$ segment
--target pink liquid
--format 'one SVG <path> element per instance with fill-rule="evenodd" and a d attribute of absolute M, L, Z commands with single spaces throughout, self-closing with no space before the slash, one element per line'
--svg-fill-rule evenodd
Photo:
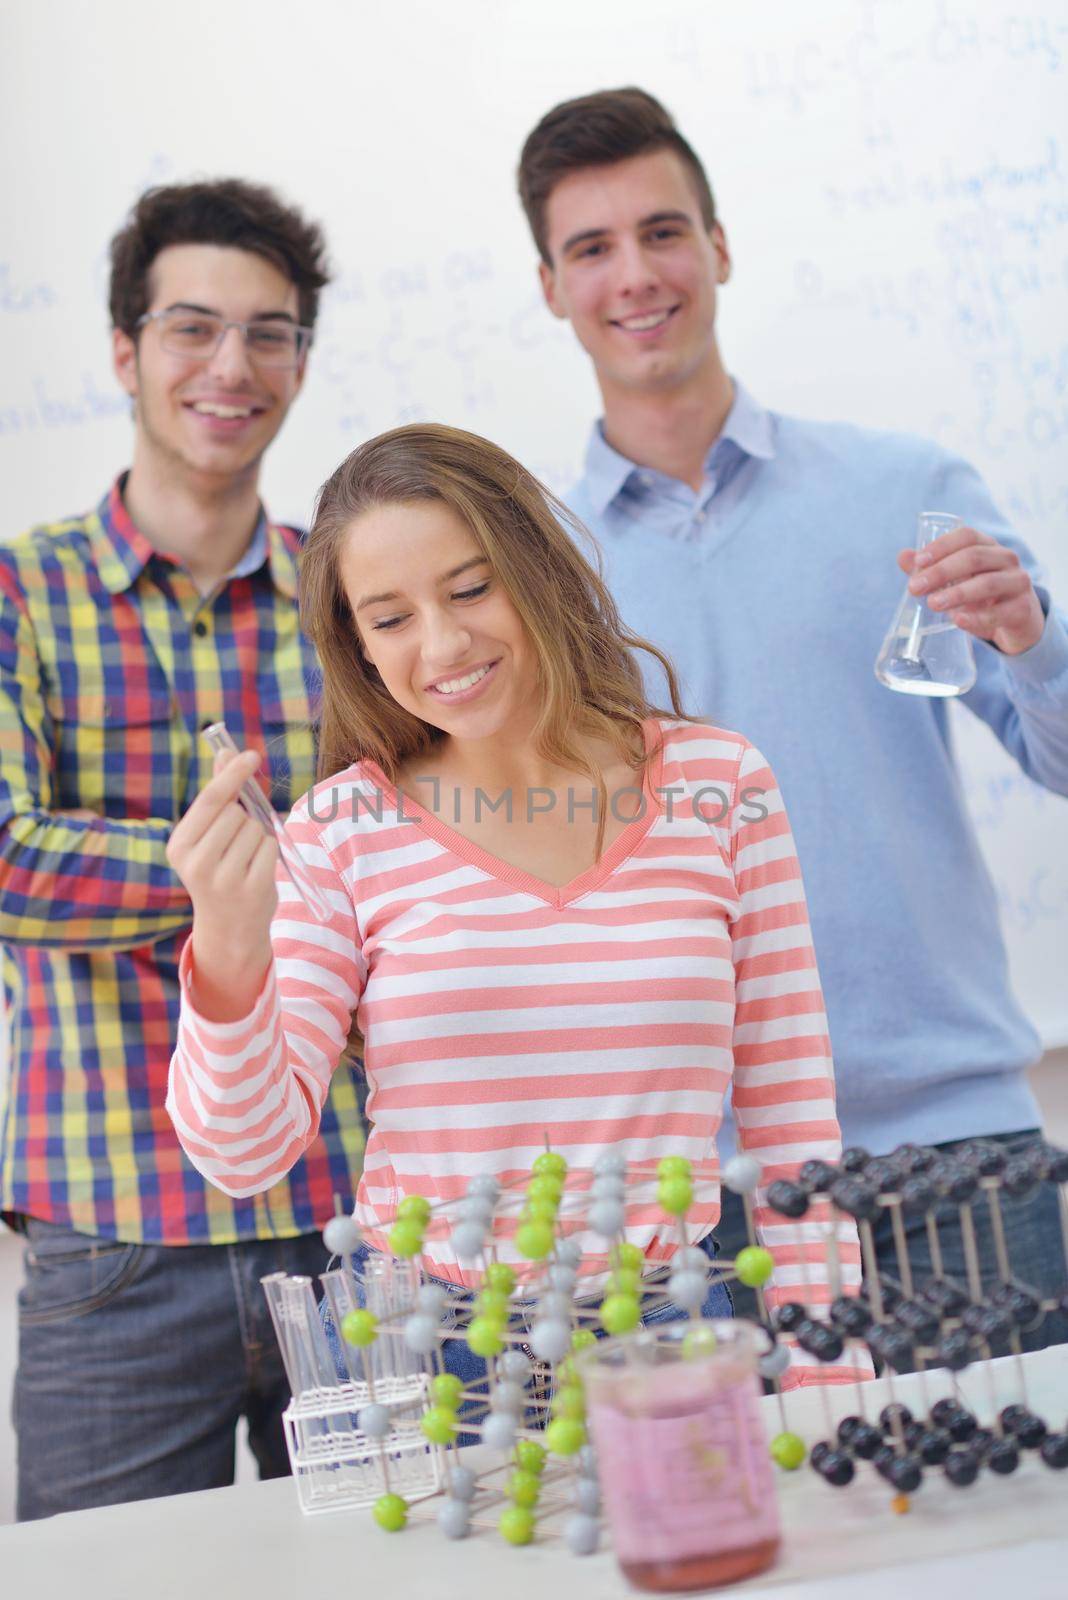
<path fill-rule="evenodd" d="M 702 1382 L 684 1367 L 657 1371 L 654 1393 L 621 1388 L 610 1399 L 590 1394 L 590 1421 L 598 1452 L 602 1489 L 617 1556 L 624 1574 L 635 1587 L 655 1592 L 693 1590 L 728 1583 L 765 1569 L 774 1561 L 781 1543 L 776 1490 L 756 1401 L 755 1381 L 749 1372 L 718 1372 L 714 1383 Z"/>
<path fill-rule="evenodd" d="M 704 1589 L 731 1583 L 763 1570 L 773 1564 L 780 1549 L 781 1539 L 773 1538 L 739 1549 L 683 1559 L 648 1562 L 620 1562 L 621 1569 L 631 1584 L 640 1589 L 656 1592 L 673 1592 Z"/>

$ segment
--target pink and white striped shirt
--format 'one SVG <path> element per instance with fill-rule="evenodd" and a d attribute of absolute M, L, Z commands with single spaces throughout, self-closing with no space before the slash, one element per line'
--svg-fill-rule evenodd
<path fill-rule="evenodd" d="M 803 1160 L 840 1154 L 829 1043 L 801 876 L 785 811 L 769 766 L 744 737 L 709 726 L 651 722 L 645 729 L 651 756 L 642 807 L 597 863 L 565 887 L 550 886 L 501 861 L 394 789 L 367 761 L 320 785 L 293 810 L 287 830 L 334 915 L 317 924 L 281 872 L 271 970 L 249 1018 L 221 1026 L 199 1017 L 190 1000 L 190 945 L 183 954 L 180 1032 L 171 1068 L 168 1108 L 183 1146 L 197 1170 L 233 1196 L 260 1192 L 284 1175 L 311 1140 L 355 1010 L 364 1038 L 370 1132 L 355 1213 L 371 1244 L 381 1249 L 402 1195 L 422 1193 L 435 1205 L 462 1197 L 473 1174 L 490 1172 L 508 1186 L 523 1179 L 548 1138 L 581 1186 L 608 1145 L 638 1162 L 681 1153 L 713 1179 L 724 1094 L 732 1082 L 740 1146 L 760 1158 L 766 1180 L 794 1176 Z M 827 1301 L 826 1246 L 812 1221 L 790 1222 L 760 1206 L 756 1224 L 777 1265 L 767 1298 Z M 679 1246 L 679 1226 L 657 1209 L 652 1183 L 628 1208 L 627 1234 L 655 1264 Z M 455 1260 L 444 1222 L 427 1230 L 427 1270 L 459 1284 L 479 1281 Z M 719 1214 L 718 1184 L 700 1181 L 686 1225 L 691 1243 L 709 1231 Z M 859 1283 L 859 1250 L 853 1225 L 838 1227 L 843 1285 Z M 605 1265 L 604 1241 L 587 1233 L 589 1271 Z"/>

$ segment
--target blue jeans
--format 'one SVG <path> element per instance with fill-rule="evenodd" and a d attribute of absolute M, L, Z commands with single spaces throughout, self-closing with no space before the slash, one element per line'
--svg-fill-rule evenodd
<path fill-rule="evenodd" d="M 19 1218 L 17 1229 L 25 1235 L 25 1280 L 18 1297 L 19 1351 L 13 1409 L 18 1441 L 17 1516 L 22 1521 L 78 1509 L 221 1486 L 233 1483 L 236 1427 L 243 1414 L 261 1478 L 281 1477 L 289 1471 L 281 1419 L 289 1394 L 260 1278 L 274 1270 L 315 1275 L 326 1267 L 327 1255 L 318 1234 L 282 1241 L 251 1241 L 229 1246 L 160 1247 L 97 1239 L 33 1218 Z"/>
<path fill-rule="evenodd" d="M 1020 1202 L 1001 1196 L 1007 1250 L 1013 1276 L 1048 1299 L 1064 1295 L 1068 1287 L 1065 1250 L 1056 1192 L 1048 1183 Z M 945 1273 L 967 1287 L 967 1273 L 958 1207 L 946 1204 L 935 1210 Z M 747 1241 L 741 1199 L 725 1191 L 722 1217 L 716 1229 L 720 1245 L 730 1260 Z M 916 1287 L 934 1272 L 923 1216 L 904 1216 L 910 1264 Z M 981 1198 L 972 1205 L 978 1253 L 985 1288 L 998 1277 L 989 1207 Z M 1068 1342 L 1068 1316 L 1060 1311 L 1047 1315 L 1037 1329 L 1019 1333 L 1021 1349 L 1028 1351 Z M 888 1211 L 881 1212 L 872 1227 L 879 1270 L 900 1282 L 899 1265 Z M 1008 1156 L 1022 1153 L 1042 1140 L 1038 1129 L 990 1137 Z M 739 1315 L 756 1316 L 755 1296 L 734 1286 Z M 938 1150 L 950 1155 L 961 1140 L 937 1145 Z"/>
<path fill-rule="evenodd" d="M 472 1353 L 461 1338 L 451 1338 L 442 1345 L 442 1363 L 445 1370 L 458 1376 L 467 1388 L 487 1379 L 486 1361 Z M 710 1283 L 701 1316 L 712 1318 L 731 1318 L 734 1314 L 731 1292 L 725 1283 L 715 1280 Z M 340 1376 L 347 1379 L 349 1370 L 334 1325 L 325 1301 L 320 1308 L 328 1343 Z M 666 1304 L 653 1309 L 643 1320 L 647 1326 L 682 1319 L 687 1313 L 674 1305 Z M 365 1244 L 350 1258 L 358 1294 L 363 1304 L 362 1267 L 371 1251 Z M 710 1234 L 699 1245 L 712 1260 L 717 1253 L 718 1246 Z M 358 1361 L 358 1351 L 349 1351 L 350 1362 Z M 461 1435 L 460 1443 L 472 1442 L 472 1436 Z"/>

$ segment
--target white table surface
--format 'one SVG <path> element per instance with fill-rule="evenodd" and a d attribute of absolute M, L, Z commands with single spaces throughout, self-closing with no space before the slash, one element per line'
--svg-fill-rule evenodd
<path fill-rule="evenodd" d="M 513 1550 L 494 1532 L 479 1530 L 462 1542 L 448 1542 L 431 1521 L 413 1522 L 402 1534 L 384 1534 L 363 1510 L 303 1517 L 291 1481 L 283 1480 L 82 1512 L 0 1529 L 0 1595 L 19 1600 L 210 1600 L 223 1595 L 250 1600 L 328 1600 L 349 1596 L 390 1600 L 602 1600 L 632 1593 L 608 1551 L 577 1559 L 554 1539 Z M 1056 1473 L 1027 1451 L 1016 1474 L 1006 1480 L 984 1473 L 973 1487 L 959 1491 L 932 1470 L 905 1517 L 891 1512 L 889 1488 L 865 1464 L 852 1486 L 834 1491 L 808 1468 L 780 1477 L 784 1546 L 776 1568 L 735 1587 L 735 1593 L 786 1600 L 1005 1600 L 1068 1600 L 1068 1471 Z M 1068 1346 L 1025 1357 L 1030 1402 L 1054 1428 L 1064 1428 L 1068 1411 Z M 825 1434 L 820 1394 L 810 1389 L 788 1399 L 789 1421 L 811 1442 Z M 1019 1399 L 1014 1362 L 991 1363 L 998 1405 Z M 960 1380 L 964 1396 L 982 1416 L 991 1414 L 982 1370 L 970 1369 Z M 896 1396 L 915 1407 L 920 1403 L 918 1379 L 897 1379 Z M 885 1383 L 866 1385 L 868 1414 L 873 1415 L 886 1400 Z M 950 1391 L 944 1374 L 926 1379 L 931 1401 Z M 776 1403 L 764 1400 L 769 1434 L 779 1427 Z M 853 1408 L 839 1393 L 836 1414 Z"/>

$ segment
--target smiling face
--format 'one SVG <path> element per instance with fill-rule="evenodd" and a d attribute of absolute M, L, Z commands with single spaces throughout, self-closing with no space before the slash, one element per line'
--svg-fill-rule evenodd
<path fill-rule="evenodd" d="M 552 313 L 571 322 L 577 337 L 593 361 L 606 402 L 616 395 L 673 390 L 696 383 L 720 368 L 715 336 L 716 287 L 727 280 L 730 264 L 725 237 L 718 224 L 706 230 L 695 186 L 681 158 L 671 150 L 660 150 L 609 165 L 586 168 L 564 177 L 553 189 L 545 206 L 546 232 L 551 264 L 539 267 L 543 290 Z"/>
<path fill-rule="evenodd" d="M 378 506 L 362 514 L 350 525 L 338 564 L 342 583 L 354 616 L 363 653 L 397 704 L 456 741 L 481 741 L 506 735 L 510 741 L 524 736 L 535 721 L 538 687 L 537 661 L 519 613 L 465 521 L 442 501 L 423 500 Z"/>
<path fill-rule="evenodd" d="M 144 324 L 136 340 L 117 329 L 113 335 L 115 371 L 135 403 L 137 459 L 160 470 L 214 483 L 236 478 L 255 479 L 262 455 L 279 430 L 303 379 L 303 369 L 263 368 L 251 363 L 242 332 L 230 328 L 212 358 L 196 360 L 164 350 L 158 320 Z M 294 284 L 270 262 L 245 250 L 202 244 L 184 244 L 165 247 L 151 264 L 148 311 L 176 308 L 216 312 L 228 320 L 247 322 L 285 319 L 298 324 L 298 292 Z"/>

